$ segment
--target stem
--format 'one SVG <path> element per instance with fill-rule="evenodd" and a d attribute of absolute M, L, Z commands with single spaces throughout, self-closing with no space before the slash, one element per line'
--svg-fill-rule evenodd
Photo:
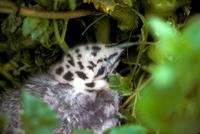
<path fill-rule="evenodd" d="M 146 20 L 144 16 L 136 10 L 134 9 L 132 9 L 133 12 L 138 15 L 141 20 L 143 24 L 146 24 Z"/>
<path fill-rule="evenodd" d="M 104 14 L 98 18 L 86 27 L 84 31 L 83 30 L 82 35 L 84 35 L 87 30 L 93 25 L 100 20 L 106 16 L 106 14 Z"/>
<path fill-rule="evenodd" d="M 135 77 L 142 66 L 138 66 L 140 65 L 140 62 L 142 55 L 144 52 L 145 45 L 144 42 L 146 42 L 147 38 L 148 32 L 146 29 L 145 25 L 143 25 L 141 29 L 141 39 L 139 40 L 142 40 L 140 45 L 138 54 L 136 59 L 136 63 L 134 64 L 136 64 L 132 71 L 131 72 L 131 77 L 132 81 L 133 81 L 136 82 L 134 81 Z"/>
<path fill-rule="evenodd" d="M 16 10 L 13 9 L 8 7 L 1 7 L 0 5 L 0 13 L 16 13 Z"/>
<path fill-rule="evenodd" d="M 50 19 L 70 19 L 77 18 L 85 16 L 94 14 L 96 12 L 94 12 L 87 10 L 82 10 L 68 11 L 64 11 L 66 12 L 62 11 L 63 12 L 57 11 L 51 11 L 39 10 L 28 8 L 23 7 L 19 8 L 13 6 L 12 8 L 10 7 L 2 6 L 2 4 L 0 4 L 0 13 L 4 13 L 9 14 L 17 13 L 22 16 L 37 17 L 37 18 Z"/>
<path fill-rule="evenodd" d="M 10 1 L 5 0 L 7 1 L 3 0 L 1 0 L 0 3 L 0 7 L 5 7 L 16 8 L 18 7 L 14 4 L 16 3 L 14 3 Z"/>
<path fill-rule="evenodd" d="M 70 19 L 77 18 L 89 15 L 93 14 L 91 13 L 93 12 L 86 10 L 78 10 L 74 11 L 58 12 L 51 11 L 49 12 L 45 11 L 41 11 L 25 8 L 21 8 L 19 14 L 23 16 L 37 17 L 41 18 L 52 19 Z"/>
<path fill-rule="evenodd" d="M 65 53 L 69 50 L 69 48 L 66 42 L 65 41 L 65 37 L 67 29 L 68 20 L 66 20 L 68 19 L 64 20 L 64 25 L 61 36 L 60 35 L 58 28 L 58 25 L 55 19 L 54 18 L 53 23 L 55 36 L 56 40 L 58 43 L 58 44 Z M 54 3 L 54 10 L 56 10 L 57 9 L 58 1 L 59 0 L 56 0 Z"/>
<path fill-rule="evenodd" d="M 60 36 L 57 23 L 56 20 L 53 20 L 54 31 L 55 37 L 56 40 L 58 44 L 65 53 L 69 50 L 69 48 L 65 41 L 65 34 L 67 29 L 63 29 L 66 31 L 62 33 L 62 37 Z"/>
<path fill-rule="evenodd" d="M 68 44 L 64 41 L 63 41 L 59 43 L 59 45 L 65 53 L 67 53 L 69 49 Z"/>
<path fill-rule="evenodd" d="M 120 109 L 122 109 L 126 107 L 132 100 L 136 95 L 136 93 L 135 93 L 130 96 L 128 98 L 122 105 L 121 107 L 120 105 Z"/>
<path fill-rule="evenodd" d="M 56 40 L 57 41 L 59 42 L 61 39 L 59 32 L 58 27 L 56 20 L 53 20 L 54 32 Z"/>
<path fill-rule="evenodd" d="M 65 37 L 67 30 L 68 20 L 66 20 L 68 19 L 64 20 L 64 24 L 61 36 L 61 40 L 64 40 L 65 38 Z"/>
<path fill-rule="evenodd" d="M 53 6 L 53 10 L 56 11 L 57 10 L 58 0 L 55 0 Z"/>

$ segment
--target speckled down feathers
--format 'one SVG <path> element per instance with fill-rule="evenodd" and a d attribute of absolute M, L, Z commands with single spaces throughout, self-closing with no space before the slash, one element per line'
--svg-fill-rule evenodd
<path fill-rule="evenodd" d="M 105 45 L 101 44 L 91 44 L 87 45 L 81 45 L 83 46 L 76 47 L 63 57 L 61 61 L 56 64 L 50 69 L 50 73 L 55 77 L 55 79 L 61 83 L 67 83 L 71 85 L 75 88 L 77 92 L 87 93 L 87 90 L 91 91 L 92 90 L 99 90 L 103 89 L 108 88 L 107 82 L 105 78 L 115 69 L 119 62 L 119 58 L 123 50 L 119 48 L 115 47 L 106 47 Z"/>
<path fill-rule="evenodd" d="M 54 131 L 57 134 L 70 134 L 73 130 L 77 128 L 82 129 L 93 130 L 95 133 L 100 134 L 105 131 L 105 130 L 114 126 L 118 123 L 118 110 L 120 97 L 118 93 L 113 91 L 109 90 L 108 84 L 106 78 L 116 67 L 118 63 L 118 59 L 120 54 L 122 50 L 115 48 L 106 48 L 105 46 L 97 45 L 86 45 L 85 47 L 81 46 L 73 49 L 68 53 L 67 57 L 64 56 L 63 60 L 54 65 L 50 70 L 50 72 L 39 74 L 32 77 L 26 82 L 25 86 L 30 93 L 41 98 L 53 108 L 57 112 L 62 123 L 61 127 Z M 4 112 L 11 112 L 11 119 L 5 129 L 4 134 L 13 134 L 17 133 L 22 130 L 22 125 L 20 121 L 20 113 L 22 112 L 21 105 L 21 90 L 15 90 L 7 89 L 5 93 L 0 96 L 0 114 Z"/>
<path fill-rule="evenodd" d="M 58 112 L 59 115 L 62 122 L 62 127 L 56 130 L 56 134 L 69 134 L 73 129 L 78 128 L 92 130 L 97 133 L 101 133 L 108 128 L 115 126 L 118 122 L 118 115 L 119 93 L 106 90 L 95 92 L 96 95 L 88 95 L 75 92 L 69 85 L 63 84 L 58 83 L 54 81 L 50 75 L 45 73 L 46 74 L 41 74 L 34 77 L 27 82 L 26 86 L 32 94 L 39 96 L 46 102 L 54 109 Z M 0 108 L 0 112 L 11 112 L 12 117 L 10 122 L 5 131 L 5 134 L 13 134 L 19 130 L 22 126 L 19 119 L 19 115 L 21 108 L 21 94 L 19 90 L 13 91 L 12 92 L 8 90 L 5 94 L 1 99 L 6 103 L 1 103 Z"/>

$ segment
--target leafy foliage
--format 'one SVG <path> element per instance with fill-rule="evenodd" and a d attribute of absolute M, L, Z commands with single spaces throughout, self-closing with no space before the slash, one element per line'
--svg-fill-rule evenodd
<path fill-rule="evenodd" d="M 152 46 L 152 51 L 149 52 L 149 54 L 156 63 L 156 64 L 150 66 L 152 78 L 140 92 L 140 96 L 136 103 L 136 117 L 142 122 L 154 131 L 158 131 L 161 133 L 166 133 L 175 134 L 180 133 L 184 134 L 191 133 L 198 133 L 200 130 L 199 124 L 200 110 L 198 105 L 200 96 L 199 86 L 199 79 L 200 73 L 199 68 L 200 64 L 199 43 L 199 39 L 200 35 L 198 30 L 196 30 L 200 28 L 200 18 L 194 18 L 190 23 L 190 25 L 184 28 L 182 32 L 180 32 L 174 28 L 170 26 L 161 20 L 157 18 L 152 18 L 149 20 L 149 24 L 155 34 L 158 38 L 158 42 L 156 42 L 155 46 Z"/>
<path fill-rule="evenodd" d="M 119 75 L 121 74 L 115 74 L 109 77 L 109 85 L 111 89 L 115 90 L 119 90 L 123 96 L 129 96 L 134 92 L 131 90 L 132 84 L 132 83 L 128 77 L 123 77 Z"/>
<path fill-rule="evenodd" d="M 75 130 L 71 133 L 74 134 L 95 134 L 93 132 L 84 130 L 76 129 L 78 130 Z"/>
<path fill-rule="evenodd" d="M 30 95 L 31 94 L 24 90 L 23 95 L 23 109 L 24 111 L 21 117 L 23 124 L 25 132 L 31 134 L 53 134 L 53 130 L 59 126 L 59 123 L 58 116 L 48 105 L 38 98 L 34 96 Z"/>
<path fill-rule="evenodd" d="M 133 124 L 127 124 L 129 125 L 125 125 L 121 127 L 115 127 L 109 130 L 107 130 L 106 134 L 147 134 L 147 130 L 143 127 L 139 125 Z M 94 134 L 93 132 L 84 130 L 78 130 L 80 129 L 73 131 L 72 134 Z"/>
<path fill-rule="evenodd" d="M 109 134 L 147 134 L 147 130 L 143 127 L 139 125 L 133 124 L 127 124 L 129 125 L 125 125 L 121 127 L 112 128 L 108 133 Z"/>
<path fill-rule="evenodd" d="M 3 132 L 4 127 L 9 120 L 9 114 L 7 113 L 1 113 L 0 116 L 0 133 L 4 133 Z"/>
<path fill-rule="evenodd" d="M 49 21 L 44 19 L 33 18 L 27 17 L 26 19 L 25 17 L 22 28 L 23 34 L 24 36 L 28 36 L 30 33 L 31 38 L 34 40 L 38 40 L 42 43 L 44 44 L 44 43 L 48 42 L 49 38 L 48 32 L 47 30 L 49 26 Z"/>

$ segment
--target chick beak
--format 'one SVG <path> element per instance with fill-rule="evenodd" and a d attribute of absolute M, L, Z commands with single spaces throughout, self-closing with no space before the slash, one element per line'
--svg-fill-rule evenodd
<path fill-rule="evenodd" d="M 113 52 L 113 54 L 111 54 L 108 58 L 106 68 L 106 72 L 105 70 L 106 76 L 107 76 L 113 72 L 115 70 L 119 63 L 121 58 L 121 56 L 123 53 L 124 49 L 120 49 L 122 48 L 118 49 L 117 51 Z"/>

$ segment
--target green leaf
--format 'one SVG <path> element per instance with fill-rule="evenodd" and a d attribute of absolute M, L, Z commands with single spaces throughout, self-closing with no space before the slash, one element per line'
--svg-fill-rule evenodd
<path fill-rule="evenodd" d="M 153 15 L 150 19 L 149 17 L 149 23 L 148 23 L 151 29 L 153 34 L 160 39 L 166 39 L 166 40 L 171 38 L 172 39 L 173 39 L 177 37 L 177 33 L 176 29 L 171 26 L 163 20 L 157 17 L 153 17 Z"/>
<path fill-rule="evenodd" d="M 135 30 L 138 26 L 138 16 L 134 13 L 136 12 L 133 12 L 132 8 L 127 5 L 123 4 L 119 4 L 115 6 L 113 12 L 111 12 L 111 16 L 115 18 L 116 19 L 118 23 L 118 27 L 123 31 L 125 31 L 130 30 L 134 28 Z"/>
<path fill-rule="evenodd" d="M 24 19 L 23 26 L 23 32 L 24 36 L 27 36 L 28 34 L 32 34 L 31 33 L 37 26 L 40 20 L 37 18 L 33 18 L 27 17 Z"/>
<path fill-rule="evenodd" d="M 69 5 L 69 7 L 72 11 L 73 10 L 75 9 L 77 5 L 76 4 L 76 0 L 70 0 L 68 1 Z"/>
<path fill-rule="evenodd" d="M 149 52 L 150 57 L 155 61 L 161 63 L 164 61 L 171 61 L 175 60 L 177 53 L 177 49 L 174 49 L 174 48 L 179 46 L 175 44 L 180 44 L 181 38 L 180 33 L 173 27 L 169 24 L 163 20 L 157 17 L 153 17 L 153 15 L 148 21 L 148 26 L 150 27 L 151 31 L 156 38 L 158 38 L 158 41 L 154 44 L 158 44 L 156 45 L 151 47 L 150 51 Z"/>
<path fill-rule="evenodd" d="M 98 43 L 103 43 L 107 44 L 110 43 L 110 33 L 111 35 L 110 26 L 111 28 L 110 22 L 108 18 L 104 17 L 104 18 L 100 20 L 94 25 L 95 29 L 95 33 L 96 39 Z"/>
<path fill-rule="evenodd" d="M 28 17 L 24 19 L 22 30 L 23 30 L 23 35 L 26 36 L 30 35 L 33 40 L 37 40 L 42 41 L 42 44 L 46 39 L 46 42 L 48 38 L 46 36 L 48 35 L 44 33 L 47 31 L 47 30 L 49 26 L 49 21 L 45 19 L 34 18 Z M 44 36 L 46 37 L 43 37 Z"/>
<path fill-rule="evenodd" d="M 190 45 L 193 45 L 195 49 L 197 47 L 199 50 L 200 46 L 200 29 L 199 31 L 200 27 L 200 15 L 194 17 L 190 20 L 189 21 L 186 28 L 184 29 L 183 34 L 183 39 L 188 42 L 192 44 Z"/>
<path fill-rule="evenodd" d="M 3 133 L 4 126 L 6 125 L 9 120 L 10 115 L 8 114 L 10 113 L 0 113 L 0 133 Z"/>
<path fill-rule="evenodd" d="M 31 94 L 24 90 L 23 93 L 23 105 L 24 111 L 21 117 L 25 131 L 26 133 L 31 134 L 53 134 L 53 130 L 59 126 L 59 124 L 58 115 L 44 102 L 38 98 L 34 96 L 31 95 Z"/>
<path fill-rule="evenodd" d="M 91 131 L 85 130 L 77 129 L 73 131 L 72 134 L 95 134 Z"/>
<path fill-rule="evenodd" d="M 44 43 L 48 44 L 49 40 L 49 37 L 50 33 L 48 32 L 46 32 L 41 36 L 40 41 L 42 44 L 46 44 Z"/>
<path fill-rule="evenodd" d="M 132 94 L 132 84 L 131 80 L 127 77 L 123 77 L 119 74 L 113 74 L 115 75 L 111 75 L 109 78 L 109 85 L 112 90 L 117 90 L 122 93 L 123 96 L 128 96 Z"/>
<path fill-rule="evenodd" d="M 147 2 L 150 8 L 150 11 L 148 12 L 153 13 L 163 16 L 168 16 L 172 15 L 173 12 L 177 9 L 178 5 L 178 4 L 177 0 L 163 0 L 165 1 L 161 0 L 148 0 Z"/>
<path fill-rule="evenodd" d="M 124 125 L 119 127 L 113 128 L 110 130 L 109 130 L 108 134 L 147 134 L 147 131 L 143 126 L 135 124 L 126 124 L 128 125 Z"/>
<path fill-rule="evenodd" d="M 40 5 L 47 7 L 51 7 L 54 1 L 55 0 L 33 0 L 36 2 Z"/>
<path fill-rule="evenodd" d="M 200 125 L 199 116 L 200 110 L 199 106 L 200 90 L 199 78 L 200 74 L 199 68 L 200 64 L 200 60 L 199 47 L 195 47 L 200 44 L 199 35 L 200 35 L 198 30 L 200 27 L 199 19 L 197 19 L 191 23 L 191 25 L 184 28 L 183 32 L 180 32 L 162 20 L 157 18 L 151 18 L 149 23 L 152 29 L 159 37 L 159 41 L 153 46 L 154 48 L 153 54 L 158 56 L 156 64 L 150 66 L 151 70 L 151 78 L 145 86 L 143 86 L 139 93 L 139 96 L 136 101 L 134 108 L 134 112 L 138 120 L 149 128 L 155 132 L 159 131 L 160 133 L 169 134 L 179 134 L 198 133 L 200 130 L 199 123 Z M 164 57 L 162 59 L 159 57 Z"/>
<path fill-rule="evenodd" d="M 170 65 L 156 65 L 158 66 L 154 66 L 152 72 L 152 76 L 154 79 L 156 86 L 160 88 L 166 88 L 174 84 L 175 84 L 176 77 L 175 79 L 175 77 L 176 73 L 174 68 Z"/>
<path fill-rule="evenodd" d="M 9 36 L 10 34 L 14 34 L 14 32 L 16 32 L 20 26 L 22 22 L 22 21 L 21 17 L 17 17 L 16 15 L 12 14 L 11 14 L 2 22 L 1 27 L 2 31 L 5 35 Z"/>

